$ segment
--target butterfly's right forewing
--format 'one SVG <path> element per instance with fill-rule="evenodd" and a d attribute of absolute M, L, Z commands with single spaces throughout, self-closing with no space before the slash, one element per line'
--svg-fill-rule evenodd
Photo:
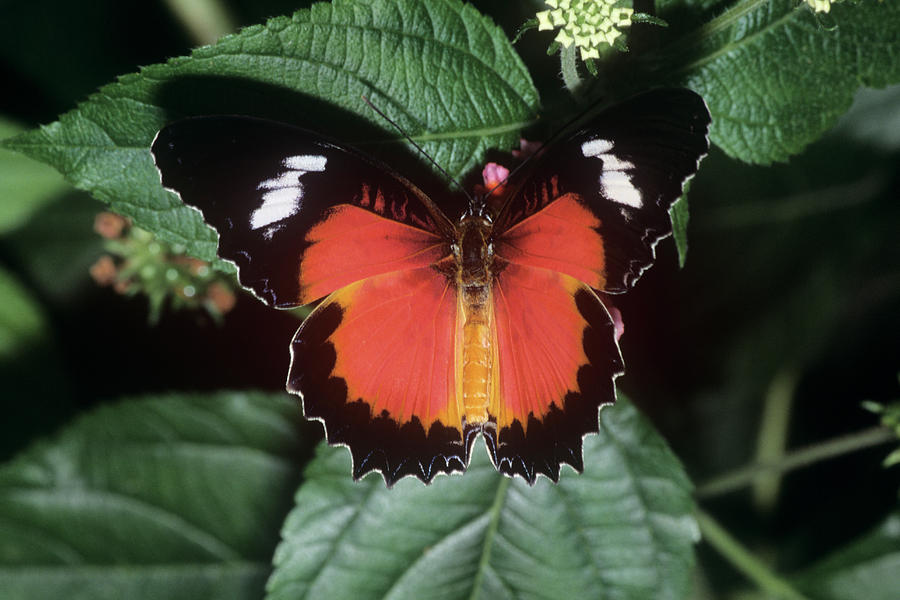
<path fill-rule="evenodd" d="M 555 269 L 573 276 L 605 293 L 623 293 L 632 286 L 653 261 L 655 244 L 673 231 L 668 211 L 682 193 L 685 182 L 696 172 L 701 158 L 707 153 L 710 116 L 703 98 L 687 89 L 652 91 L 633 98 L 600 113 L 583 130 L 554 145 L 535 159 L 535 165 L 497 218 L 495 229 L 497 252 L 503 259 L 527 266 Z"/>

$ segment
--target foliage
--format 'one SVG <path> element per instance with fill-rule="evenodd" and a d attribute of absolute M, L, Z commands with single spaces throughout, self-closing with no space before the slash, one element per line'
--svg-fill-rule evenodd
<path fill-rule="evenodd" d="M 897 588 L 897 471 L 882 471 L 883 448 L 788 476 L 792 447 L 878 423 L 858 407 L 864 397 L 883 403 L 897 398 L 898 327 L 896 161 L 897 88 L 864 96 L 831 136 L 822 137 L 847 110 L 860 86 L 881 87 L 900 81 L 896 42 L 900 3 L 867 1 L 830 3 L 827 19 L 799 0 L 658 0 L 655 14 L 627 28 L 630 51 L 591 58 L 597 78 L 581 73 L 574 51 L 545 56 L 553 34 L 527 29 L 514 49 L 506 35 L 536 17 L 523 2 L 485 15 L 458 0 L 334 0 L 287 15 L 292 3 L 230 3 L 234 20 L 250 26 L 179 58 L 186 44 L 165 13 L 149 12 L 116 25 L 139 41 L 121 39 L 122 53 L 45 37 L 49 30 L 109 44 L 102 9 L 62 7 L 37 19 L 30 4 L 12 5 L 0 26 L 0 49 L 26 99 L 4 111 L 18 122 L 53 120 L 61 101 L 68 111 L 39 129 L 3 126 L 0 169 L 0 370 L 8 404 L 3 453 L 19 452 L 0 468 L 0 588 L 16 597 L 259 598 L 268 578 L 268 597 L 512 597 L 688 598 L 698 531 L 688 474 L 702 480 L 758 457 L 767 462 L 744 480 L 756 494 L 700 497 L 735 535 L 719 536 L 716 521 L 700 519 L 710 545 L 756 584 L 814 598 L 887 597 Z M 294 321 L 242 297 L 220 330 L 203 319 L 163 314 L 157 327 L 147 326 L 147 306 L 92 287 L 86 271 L 103 246 L 90 230 L 97 204 L 64 186 L 39 161 L 164 243 L 205 261 L 215 260 L 215 233 L 160 185 L 148 148 L 163 123 L 187 115 L 236 112 L 297 123 L 362 146 L 441 193 L 448 186 L 437 171 L 363 101 L 363 95 L 387 114 L 451 176 L 466 181 L 482 165 L 591 105 L 661 85 L 689 86 L 704 95 L 713 115 L 713 152 L 690 187 L 691 260 L 676 272 L 674 244 L 661 243 L 659 263 L 632 293 L 614 300 L 625 316 L 626 399 L 601 412 L 601 434 L 586 439 L 586 473 L 531 487 L 499 477 L 478 452 L 465 476 L 442 477 L 429 487 L 408 479 L 388 491 L 377 476 L 351 482 L 346 449 L 320 446 L 312 460 L 303 453 L 316 434 L 300 425 L 300 409 L 280 394 L 258 392 L 168 393 L 167 389 L 216 389 L 236 379 L 249 390 L 281 388 Z M 736 573 L 702 552 L 694 596 L 708 597 L 746 585 Z M 778 549 L 778 578 L 736 540 L 759 538 Z M 672 211 L 679 260 L 684 262 L 689 229 L 687 196 Z M 32 442 L 70 414 L 84 412 L 51 437 Z M 73 67 L 55 76 L 51 58 Z M 778 415 L 756 430 L 763 409 Z M 145 43 L 148 54 L 119 63 Z M 111 83 L 107 71 L 132 72 Z M 890 440 L 875 433 L 865 446 Z"/>
<path fill-rule="evenodd" d="M 377 474 L 355 483 L 345 476 L 351 466 L 347 451 L 321 446 L 317 457 L 306 470 L 306 482 L 297 493 L 296 507 L 284 525 L 283 540 L 275 555 L 275 572 L 269 583 L 269 598 L 370 597 L 388 598 L 557 597 L 572 594 L 578 597 L 681 598 L 688 590 L 692 543 L 697 536 L 688 481 L 664 442 L 624 398 L 616 407 L 601 410 L 601 435 L 585 441 L 585 474 L 564 473 L 558 486 L 542 479 L 533 489 L 521 480 L 512 481 L 496 473 L 485 452 L 477 452 L 466 475 L 440 478 L 427 488 L 408 478 L 389 491 Z M 379 556 L 367 564 L 356 563 L 355 555 Z"/>
<path fill-rule="evenodd" d="M 298 419 L 294 403 L 285 397 L 253 393 L 222 393 L 211 395 L 171 395 L 130 400 L 102 408 L 75 421 L 53 440 L 35 446 L 0 469 L 0 519 L 4 530 L 0 542 L 0 586 L 9 598 L 256 598 L 269 570 L 269 557 L 291 490 L 299 480 L 294 466 L 301 444 L 295 425 Z"/>

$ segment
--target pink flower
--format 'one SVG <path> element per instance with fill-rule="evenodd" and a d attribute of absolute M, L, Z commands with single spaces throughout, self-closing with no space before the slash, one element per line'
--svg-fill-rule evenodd
<path fill-rule="evenodd" d="M 506 180 L 509 174 L 509 170 L 501 165 L 492 162 L 486 164 L 482 172 L 482 174 L 484 185 L 487 190 L 491 190 Z"/>

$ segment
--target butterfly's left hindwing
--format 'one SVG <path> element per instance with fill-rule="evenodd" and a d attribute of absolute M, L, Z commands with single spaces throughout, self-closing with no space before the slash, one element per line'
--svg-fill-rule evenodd
<path fill-rule="evenodd" d="M 449 253 L 447 236 L 452 227 L 438 211 L 430 210 L 422 193 L 405 180 L 350 149 L 340 147 L 311 132 L 279 123 L 246 117 L 226 116 L 190 118 L 172 123 L 160 131 L 151 148 L 164 186 L 177 192 L 185 203 L 199 209 L 207 222 L 219 233 L 219 255 L 238 265 L 240 282 L 269 304 L 282 308 L 310 303 L 352 282 L 381 273 L 418 268 L 439 261 Z"/>
<path fill-rule="evenodd" d="M 350 285 L 329 296 L 307 318 L 293 340 L 288 389 L 303 395 L 305 416 L 325 422 L 328 443 L 348 445 L 353 458 L 353 475 L 357 478 L 372 470 L 380 471 L 389 485 L 409 474 L 428 482 L 438 473 L 466 469 L 473 437 L 464 438 L 456 395 L 455 355 L 457 324 L 457 293 L 450 281 L 427 267 L 380 275 Z"/>

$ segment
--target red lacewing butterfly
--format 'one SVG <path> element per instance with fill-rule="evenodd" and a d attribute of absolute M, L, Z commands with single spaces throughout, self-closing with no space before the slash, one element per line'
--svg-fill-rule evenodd
<path fill-rule="evenodd" d="M 164 186 L 176 192 L 219 233 L 219 255 L 237 264 L 240 283 L 275 308 L 292 308 L 322 299 L 293 337 L 287 390 L 301 397 L 306 418 L 323 421 L 328 443 L 350 447 L 354 478 L 379 470 L 388 485 L 409 474 L 429 483 L 436 474 L 466 470 L 474 439 L 481 433 L 497 470 L 533 483 L 539 473 L 557 482 L 562 463 L 583 470 L 582 437 L 598 430 L 598 408 L 615 400 L 614 379 L 624 371 L 612 320 L 597 293 L 625 293 L 653 261 L 655 243 L 672 232 L 668 211 L 708 150 L 709 113 L 703 99 L 689 90 L 660 90 L 639 95 L 594 117 L 585 129 L 547 148 L 506 185 L 505 203 L 494 211 L 476 198 L 456 223 L 410 181 L 370 157 L 311 132 L 284 124 L 240 116 L 195 117 L 173 123 L 160 130 L 151 148 Z"/>

